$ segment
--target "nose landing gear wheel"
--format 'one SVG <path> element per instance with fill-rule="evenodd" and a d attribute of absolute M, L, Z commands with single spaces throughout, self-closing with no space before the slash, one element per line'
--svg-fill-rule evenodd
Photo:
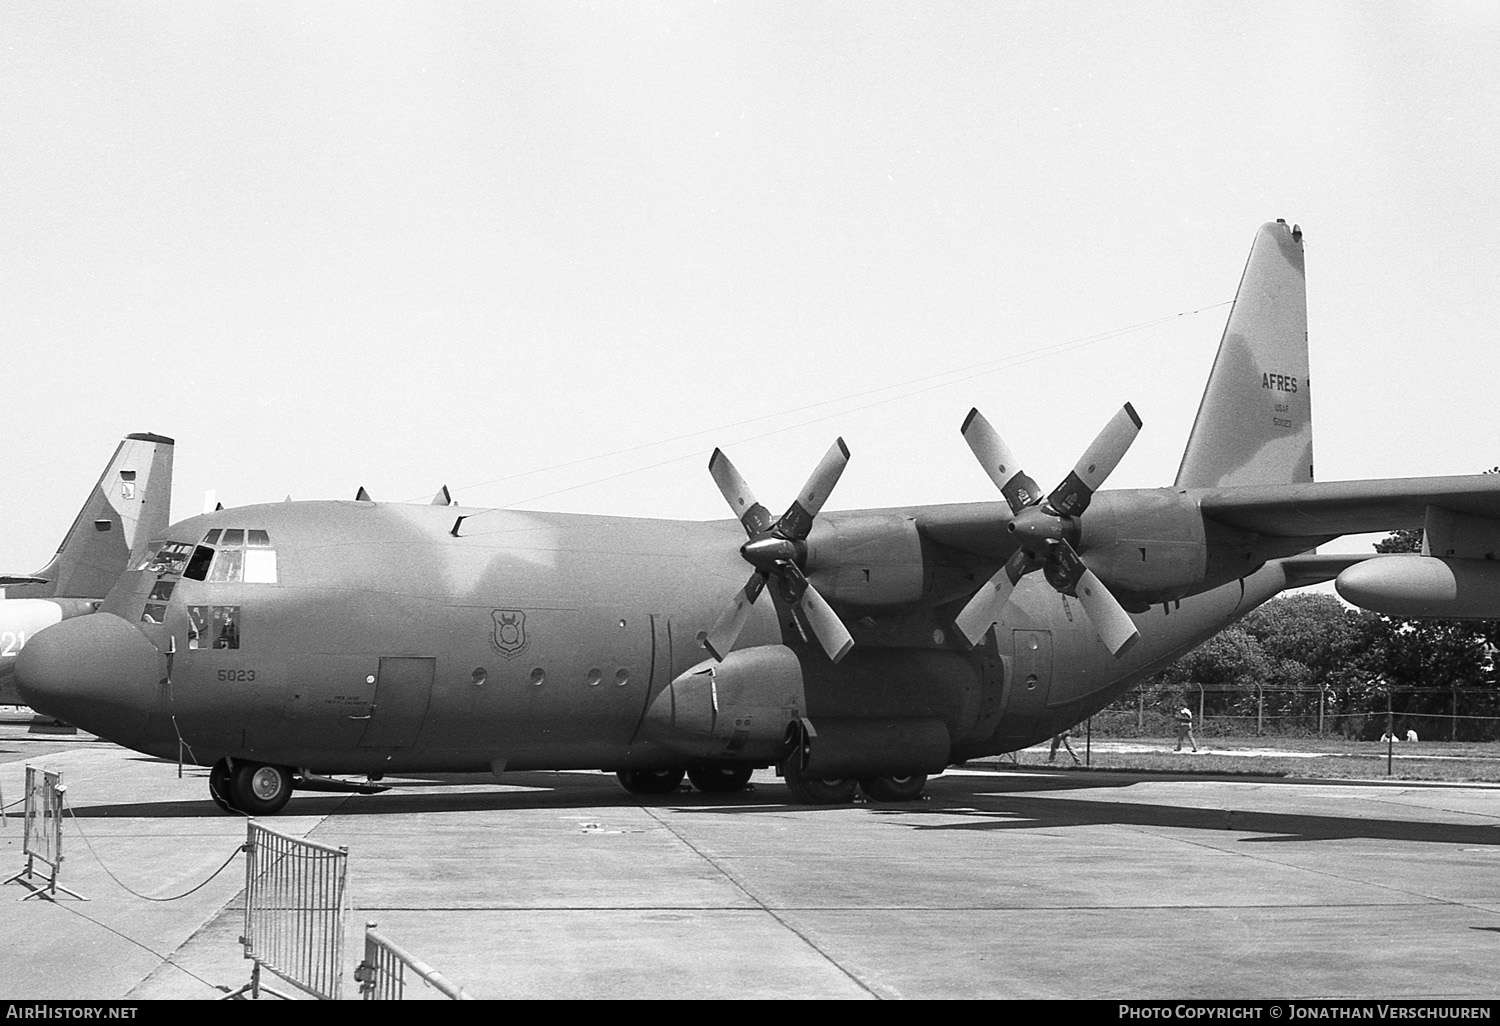
<path fill-rule="evenodd" d="M 244 761 L 235 764 L 230 781 L 230 790 L 235 808 L 249 815 L 270 815 L 279 811 L 288 803 L 292 790 L 292 778 L 290 770 L 285 767 Z"/>
<path fill-rule="evenodd" d="M 666 795 L 676 790 L 684 776 L 684 769 L 677 768 L 664 770 L 622 770 L 617 772 L 617 778 L 623 787 L 631 794 L 644 795 Z"/>
<path fill-rule="evenodd" d="M 918 800 L 922 795 L 928 778 L 926 773 L 912 773 L 900 775 L 891 775 L 861 778 L 858 785 L 871 800 L 879 802 L 909 802 Z"/>

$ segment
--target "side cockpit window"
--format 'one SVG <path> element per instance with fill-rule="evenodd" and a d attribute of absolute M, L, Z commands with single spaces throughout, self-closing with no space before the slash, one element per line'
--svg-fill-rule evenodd
<path fill-rule="evenodd" d="M 131 569 L 165 575 L 180 576 L 193 550 L 193 546 L 185 543 L 171 542 L 152 542 L 148 548 L 145 556 Z"/>

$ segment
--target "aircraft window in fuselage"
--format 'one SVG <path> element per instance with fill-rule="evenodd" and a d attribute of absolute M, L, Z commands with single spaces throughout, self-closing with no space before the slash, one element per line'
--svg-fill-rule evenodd
<path fill-rule="evenodd" d="M 212 647 L 216 649 L 238 649 L 240 645 L 240 606 L 212 606 L 211 614 Z"/>
<path fill-rule="evenodd" d="M 212 529 L 206 533 L 201 544 L 211 546 L 217 544 L 221 533 L 220 529 Z"/>
<path fill-rule="evenodd" d="M 243 547 L 244 542 L 244 533 L 243 529 L 224 529 L 220 543 L 225 546 Z"/>
<path fill-rule="evenodd" d="M 176 582 L 171 580 L 159 579 L 153 586 L 148 597 L 149 601 L 157 601 L 164 602 L 169 601 L 172 593 L 175 587 Z"/>

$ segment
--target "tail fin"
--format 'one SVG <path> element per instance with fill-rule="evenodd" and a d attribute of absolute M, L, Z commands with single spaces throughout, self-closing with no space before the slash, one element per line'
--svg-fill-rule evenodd
<path fill-rule="evenodd" d="M 1303 483 L 1313 479 L 1311 399 L 1308 378 L 1306 291 L 1301 229 L 1279 220 L 1262 226 L 1256 235 L 1175 483 L 1178 488 Z"/>
<path fill-rule="evenodd" d="M 130 434 L 123 439 L 65 537 L 56 555 L 44 568 L 24 579 L 29 582 L 5 588 L 5 598 L 103 598 L 133 558 L 142 555 L 149 540 L 163 531 L 169 523 L 174 441 L 157 434 Z"/>

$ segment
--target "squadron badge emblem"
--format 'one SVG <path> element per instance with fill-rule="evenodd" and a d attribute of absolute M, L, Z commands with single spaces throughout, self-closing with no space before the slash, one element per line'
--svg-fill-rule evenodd
<path fill-rule="evenodd" d="M 493 627 L 491 642 L 492 647 L 501 655 L 508 658 L 517 654 L 524 650 L 528 643 L 525 628 L 525 611 L 510 609 L 497 609 L 492 611 Z"/>

